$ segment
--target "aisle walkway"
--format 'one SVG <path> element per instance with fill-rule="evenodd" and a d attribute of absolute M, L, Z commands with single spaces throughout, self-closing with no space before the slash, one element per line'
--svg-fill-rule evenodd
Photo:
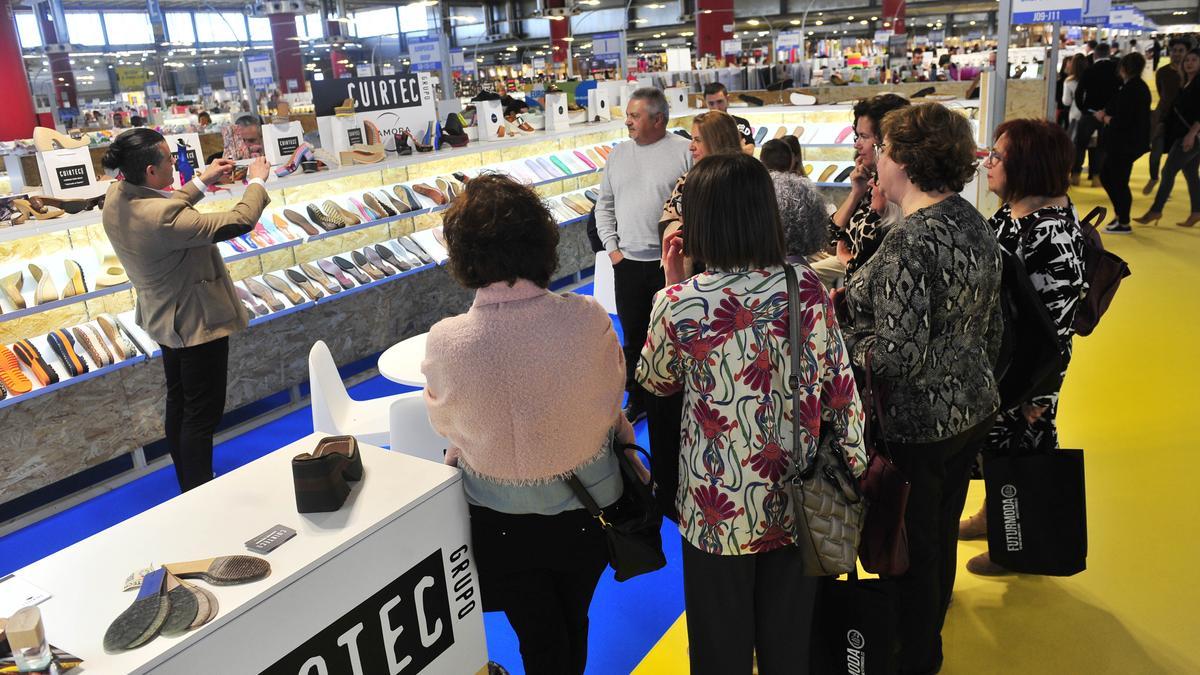
<path fill-rule="evenodd" d="M 1090 569 L 1072 578 L 1029 577 L 980 578 L 960 570 L 945 633 L 945 675 L 1076 673 L 1135 675 L 1200 673 L 1200 617 L 1200 585 L 1196 581 L 1195 551 L 1200 550 L 1200 521 L 1195 501 L 1199 473 L 1191 464 L 1200 441 L 1200 428 L 1192 425 L 1200 365 L 1196 318 L 1200 313 L 1200 232 L 1174 226 L 1188 214 L 1186 186 L 1180 181 L 1160 227 L 1135 227 L 1134 235 L 1104 237 L 1107 246 L 1126 259 L 1134 270 L 1096 334 L 1075 341 L 1075 354 L 1062 396 L 1060 415 L 1063 446 L 1086 449 Z M 635 671 L 639 675 L 686 674 L 686 628 L 681 618 Z M 1071 193 L 1081 214 L 1095 205 L 1108 205 L 1102 189 L 1078 188 Z M 1134 171 L 1135 215 L 1142 214 L 1152 199 L 1139 194 L 1148 174 L 1145 158 Z M 959 548 L 960 562 L 986 549 L 985 542 L 963 542 Z M 973 514 L 983 499 L 982 484 L 974 484 L 966 511 Z"/>

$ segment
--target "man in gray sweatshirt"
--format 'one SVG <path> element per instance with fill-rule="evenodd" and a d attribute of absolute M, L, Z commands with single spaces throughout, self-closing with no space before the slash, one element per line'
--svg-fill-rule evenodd
<path fill-rule="evenodd" d="M 646 337 L 654 294 L 664 286 L 658 225 L 665 204 L 679 178 L 691 168 L 690 141 L 666 131 L 669 118 L 669 107 L 663 92 L 653 88 L 642 88 L 635 91 L 626 107 L 626 125 L 631 141 L 618 144 L 607 159 L 595 212 L 597 232 L 614 265 L 615 300 L 624 335 L 624 350 L 629 398 L 626 414 L 633 422 L 644 413 L 645 407 L 634 378 L 637 362 Z M 678 435 L 677 419 L 674 433 Z"/>

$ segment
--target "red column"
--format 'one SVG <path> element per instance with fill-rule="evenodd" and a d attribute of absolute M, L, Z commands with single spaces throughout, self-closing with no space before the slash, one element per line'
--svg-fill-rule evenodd
<path fill-rule="evenodd" d="M 727 31 L 724 27 L 735 23 L 733 14 L 734 6 L 733 0 L 697 0 L 695 12 L 696 22 L 696 34 L 697 56 L 702 56 L 708 54 L 722 56 L 721 41 L 732 38 L 732 31 Z"/>
<path fill-rule="evenodd" d="M 47 54 L 50 62 L 52 79 L 55 90 L 55 104 L 61 107 L 78 108 L 77 99 L 77 89 L 73 72 L 71 67 L 69 54 L 60 52 Z M 38 4 L 37 11 L 42 33 L 43 42 L 48 53 L 51 45 L 57 45 L 59 40 L 54 22 L 50 18 L 47 5 Z"/>
<path fill-rule="evenodd" d="M 891 28 L 893 33 L 898 35 L 905 33 L 905 24 L 906 0 L 883 0 L 883 9 L 882 14 L 884 21 L 888 21 L 892 24 Z"/>
<path fill-rule="evenodd" d="M 36 115 L 31 92 L 29 87 L 11 3 L 7 2 L 0 2 L 0 91 L 5 92 L 6 105 L 4 114 L 0 116 L 0 140 L 11 140 L 29 138 L 36 123 Z"/>
<path fill-rule="evenodd" d="M 268 17 L 271 27 L 275 61 L 279 79 L 279 90 L 284 93 L 303 92 L 305 80 L 299 42 L 295 40 L 297 33 L 295 15 L 290 13 L 273 14 Z"/>
<path fill-rule="evenodd" d="M 557 63 L 566 62 L 570 49 L 570 42 L 564 38 L 570 37 L 571 31 L 570 18 L 560 20 L 553 20 L 549 21 L 553 61 Z M 548 0 L 547 7 L 560 8 L 565 6 L 564 0 Z"/>

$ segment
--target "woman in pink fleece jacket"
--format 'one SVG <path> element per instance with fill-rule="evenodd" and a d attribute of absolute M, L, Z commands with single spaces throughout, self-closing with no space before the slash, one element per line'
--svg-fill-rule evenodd
<path fill-rule="evenodd" d="M 622 483 L 613 447 L 614 440 L 633 443 L 633 431 L 621 410 L 625 373 L 622 351 L 608 314 L 592 298 L 551 292 L 546 288 L 557 265 L 558 227 L 535 191 L 504 176 L 485 174 L 471 180 L 443 217 L 451 274 L 464 286 L 478 290 L 469 312 L 440 321 L 430 330 L 423 370 L 427 379 L 425 398 L 432 426 L 451 443 L 446 462 L 462 468 L 485 611 L 504 611 L 517 634 L 527 674 L 583 674 L 587 651 L 588 611 L 592 595 L 608 560 L 602 531 L 562 479 L 573 472 L 602 508 L 621 497 Z"/>

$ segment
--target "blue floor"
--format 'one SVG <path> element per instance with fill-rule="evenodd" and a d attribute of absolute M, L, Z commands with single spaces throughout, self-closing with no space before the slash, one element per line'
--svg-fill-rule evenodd
<path fill-rule="evenodd" d="M 599 584 L 591 607 L 588 672 L 602 675 L 630 673 L 683 611 L 680 540 L 676 526 L 664 523 L 663 540 L 668 562 L 666 569 L 622 583 L 615 582 L 609 569 Z M 179 494 L 173 468 L 169 466 L 1 538 L 0 576 L 14 571 L 167 500 Z M 214 464 L 218 477 L 312 432 L 311 411 L 306 407 L 215 447 Z M 515 674 L 523 673 L 516 638 L 502 613 L 484 614 L 490 657 Z M 360 400 L 412 390 L 377 376 L 349 389 L 352 396 Z M 640 445 L 648 447 L 644 420 L 635 427 Z M 576 290 L 581 294 L 591 294 L 590 284 Z M 613 316 L 615 328 L 620 336 L 620 324 Z"/>

